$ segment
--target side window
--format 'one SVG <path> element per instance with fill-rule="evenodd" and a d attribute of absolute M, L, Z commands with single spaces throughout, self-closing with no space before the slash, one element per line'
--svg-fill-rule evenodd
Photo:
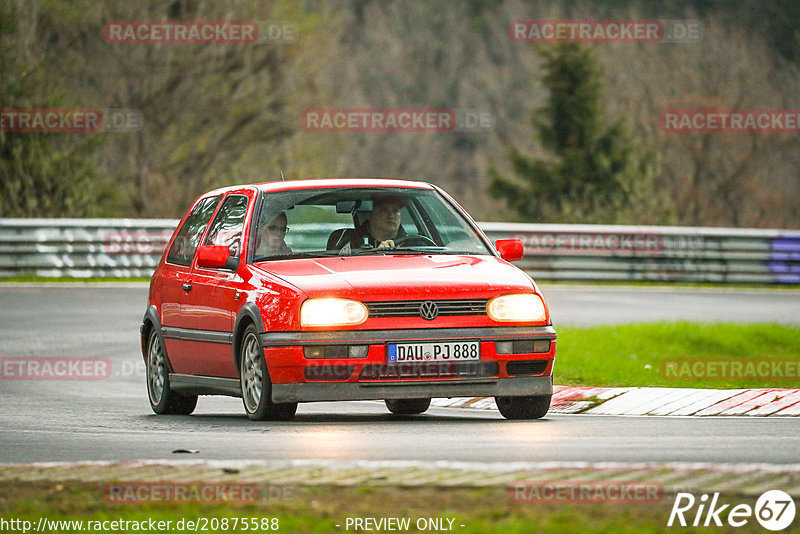
<path fill-rule="evenodd" d="M 204 244 L 209 245 L 225 246 L 229 247 L 232 256 L 237 257 L 241 250 L 241 244 L 242 234 L 248 203 L 248 197 L 241 195 L 231 195 L 226 198 L 212 223 Z"/>
<path fill-rule="evenodd" d="M 190 266 L 203 232 L 221 199 L 221 195 L 204 199 L 194 208 L 181 227 L 168 253 L 166 262 L 186 266 Z"/>

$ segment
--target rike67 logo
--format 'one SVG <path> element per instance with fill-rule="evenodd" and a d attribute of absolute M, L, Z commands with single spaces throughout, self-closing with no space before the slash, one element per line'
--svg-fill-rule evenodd
<path fill-rule="evenodd" d="M 689 525 L 694 527 L 723 526 L 726 521 L 729 527 L 741 527 L 745 525 L 754 517 L 759 524 L 764 528 L 771 531 L 781 531 L 790 526 L 794 520 L 796 511 L 795 503 L 791 496 L 780 490 L 770 490 L 760 496 L 753 507 L 747 504 L 740 504 L 733 506 L 720 503 L 718 492 L 714 493 L 709 503 L 709 494 L 702 494 L 698 500 L 691 493 L 678 493 L 670 514 L 667 526 L 679 525 L 685 527 Z"/>

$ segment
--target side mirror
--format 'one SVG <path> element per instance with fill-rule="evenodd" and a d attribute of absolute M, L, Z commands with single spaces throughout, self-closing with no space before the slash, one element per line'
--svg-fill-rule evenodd
<path fill-rule="evenodd" d="M 199 247 L 197 263 L 198 267 L 211 269 L 230 268 L 231 266 L 229 260 L 233 259 L 228 246 L 221 246 L 207 245 Z M 238 266 L 238 261 L 236 263 Z"/>
<path fill-rule="evenodd" d="M 496 241 L 496 249 L 504 260 L 511 262 L 522 259 L 524 254 L 524 249 L 522 240 L 518 239 L 501 239 Z"/>

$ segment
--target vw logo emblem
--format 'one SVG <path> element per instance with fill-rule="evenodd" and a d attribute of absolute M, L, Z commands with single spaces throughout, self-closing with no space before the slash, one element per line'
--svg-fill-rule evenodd
<path fill-rule="evenodd" d="M 419 312 L 421 317 L 427 320 L 432 320 L 437 317 L 439 312 L 438 307 L 435 302 L 431 301 L 426 301 L 421 304 L 419 308 Z"/>

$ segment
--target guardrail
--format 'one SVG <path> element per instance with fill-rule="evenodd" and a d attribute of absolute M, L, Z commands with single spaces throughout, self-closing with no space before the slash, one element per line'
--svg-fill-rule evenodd
<path fill-rule="evenodd" d="M 668 281 L 721 283 L 800 284 L 800 231 L 720 228 L 479 223 L 490 239 L 521 238 L 525 246 L 525 258 L 516 264 L 538 280 L 613 281 Z M 0 278 L 25 276 L 86 278 L 95 277 L 150 277 L 178 221 L 167 219 L 0 219 Z"/>
<path fill-rule="evenodd" d="M 0 219 L 0 278 L 25 276 L 90 278 L 103 277 L 150 277 L 178 222 L 171 219 Z"/>
<path fill-rule="evenodd" d="M 761 284 L 800 284 L 800 231 L 693 227 L 570 225 L 481 223 L 482 230 L 492 239 L 511 237 L 523 239 L 526 255 L 517 265 L 539 279 L 591 281 L 661 281 L 702 282 L 728 284 L 742 283 Z"/>

